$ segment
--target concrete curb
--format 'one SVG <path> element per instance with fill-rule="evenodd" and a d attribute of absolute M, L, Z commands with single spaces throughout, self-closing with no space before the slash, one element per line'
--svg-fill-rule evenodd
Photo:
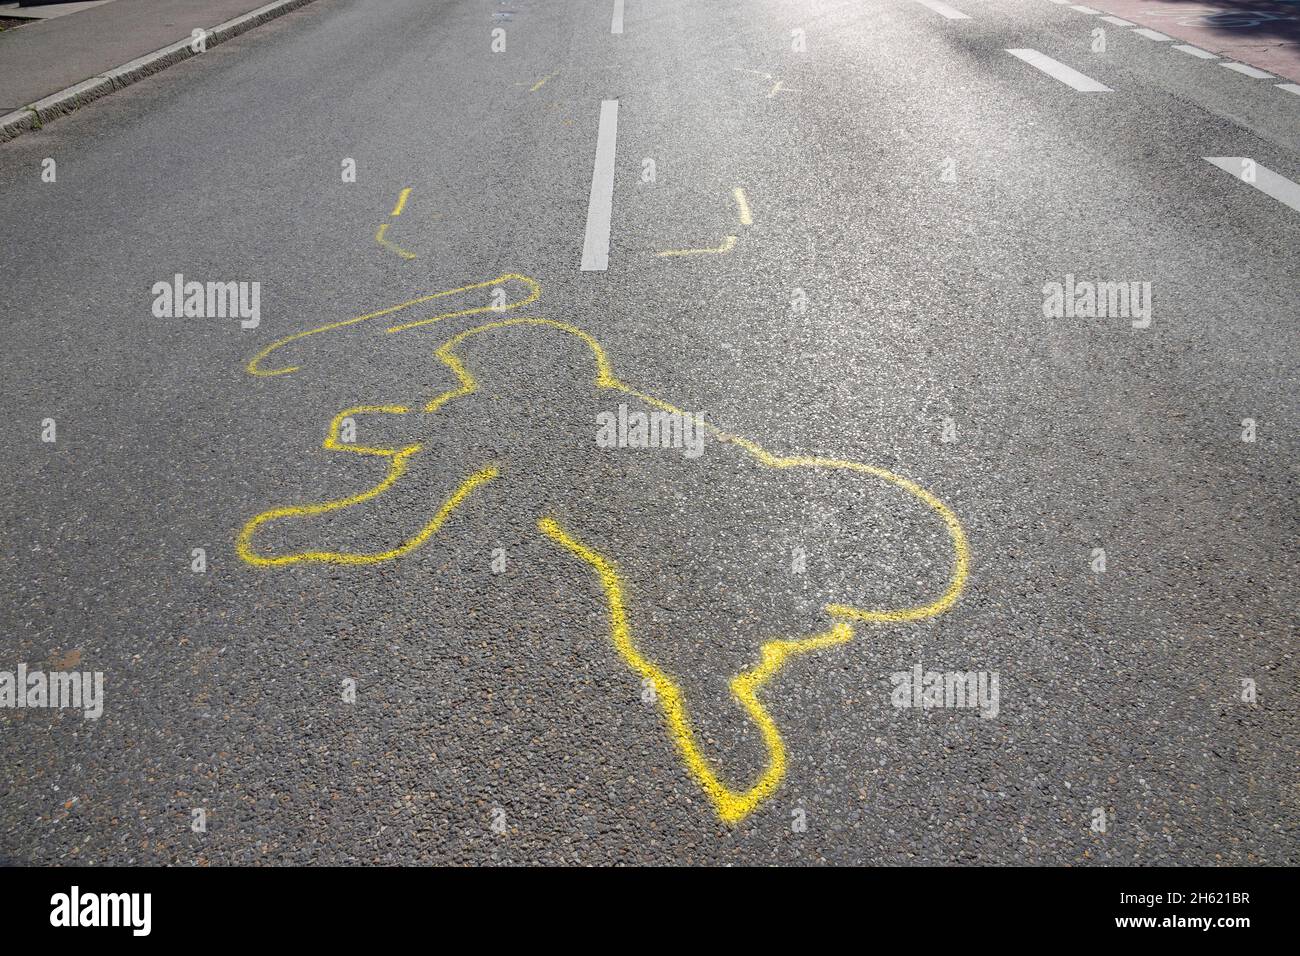
<path fill-rule="evenodd" d="M 190 38 L 186 38 L 57 92 L 25 107 L 0 117 L 0 143 L 9 140 L 28 130 L 41 128 L 45 124 L 96 99 L 141 80 L 174 64 L 202 54 L 193 52 Z M 254 27 L 306 5 L 313 0 L 276 0 L 249 12 L 224 22 L 206 31 L 205 44 L 209 48 L 241 34 Z"/>

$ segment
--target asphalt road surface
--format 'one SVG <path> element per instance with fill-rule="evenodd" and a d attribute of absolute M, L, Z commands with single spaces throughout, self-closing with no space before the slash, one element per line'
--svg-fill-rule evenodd
<path fill-rule="evenodd" d="M 628 0 L 620 2 L 321 0 L 0 148 L 4 355 L 0 668 L 103 674 L 102 716 L 65 708 L 0 708 L 0 857 L 30 863 L 766 863 L 1297 864 L 1296 488 L 1300 211 L 1278 197 L 1300 178 L 1300 97 L 1116 27 L 1094 53 L 1094 18 L 1046 0 L 952 0 L 966 20 L 909 0 Z M 257 327 L 210 313 L 173 316 L 156 302 L 178 273 L 188 282 L 258 282 Z M 1110 91 L 1073 86 L 1007 50 L 1037 51 Z M 1080 283 L 1122 282 L 1132 301 L 1088 309 Z M 652 413 L 672 447 L 638 447 L 640 416 Z M 1052 283 L 1073 283 L 1079 306 L 1052 315 Z M 272 346 L 289 336 L 391 309 L 384 314 Z"/>

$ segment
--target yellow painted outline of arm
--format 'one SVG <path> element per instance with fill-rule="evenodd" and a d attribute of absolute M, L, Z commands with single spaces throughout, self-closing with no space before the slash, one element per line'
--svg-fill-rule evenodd
<path fill-rule="evenodd" d="M 419 444 L 406 445 L 401 448 L 387 448 L 364 446 L 345 442 L 340 439 L 340 431 L 344 422 L 349 418 L 357 415 L 376 414 L 385 414 L 400 415 L 409 413 L 410 409 L 404 406 L 356 406 L 341 411 L 333 417 L 322 447 L 328 450 L 343 451 L 357 454 L 379 456 L 392 456 L 405 452 L 409 454 L 419 449 Z"/>
<path fill-rule="evenodd" d="M 358 504 L 381 495 L 406 473 L 408 459 L 423 448 L 418 442 L 394 449 L 350 444 L 340 441 L 339 432 L 345 419 L 360 414 L 408 414 L 410 409 L 403 406 L 358 406 L 340 411 L 332 420 L 323 445 L 324 449 L 389 458 L 388 474 L 376 485 L 355 495 L 314 504 L 276 508 L 257 515 L 244 526 L 236 541 L 237 553 L 248 563 L 262 567 L 281 566 L 304 562 L 319 562 L 346 565 L 368 565 L 395 559 L 415 550 L 440 529 L 448 518 L 472 492 L 498 476 L 500 471 L 495 465 L 482 468 L 460 483 L 434 516 L 417 534 L 394 549 L 376 553 L 352 553 L 332 551 L 315 551 L 269 557 L 256 552 L 251 541 L 260 525 L 282 518 L 324 514 Z"/>
<path fill-rule="evenodd" d="M 752 213 L 745 193 L 742 187 L 734 187 L 733 194 L 737 204 L 740 224 L 747 227 L 753 225 Z"/>
<path fill-rule="evenodd" d="M 524 299 L 498 307 L 486 306 L 449 312 L 425 319 L 388 328 L 387 332 L 395 332 L 452 318 L 495 312 L 504 312 L 523 307 L 537 301 L 541 293 L 540 284 L 534 279 L 518 274 L 504 274 L 494 279 L 439 292 L 409 300 L 394 306 L 353 318 L 292 334 L 274 342 L 261 351 L 246 364 L 246 372 L 257 377 L 269 377 L 293 373 L 299 370 L 300 366 L 292 365 L 271 369 L 263 368 L 262 363 L 273 353 L 284 346 L 309 336 L 342 328 L 390 315 L 405 309 L 444 297 L 494 286 L 510 281 L 520 281 L 528 287 L 529 293 Z"/>
<path fill-rule="evenodd" d="M 376 564 L 402 557 L 420 546 L 439 530 L 455 510 L 476 490 L 500 475 L 496 466 L 487 466 L 466 478 L 443 503 L 433 518 L 414 536 L 393 549 L 375 553 L 355 553 L 331 551 L 313 551 L 270 557 L 259 554 L 253 549 L 252 538 L 260 525 L 283 517 L 320 515 L 361 503 L 381 495 L 405 473 L 407 458 L 421 449 L 418 444 L 391 455 L 387 476 L 378 484 L 356 495 L 310 505 L 282 507 L 259 514 L 245 525 L 236 542 L 238 554 L 248 563 L 262 567 L 287 565 L 304 562 L 318 562 L 352 566 Z"/>

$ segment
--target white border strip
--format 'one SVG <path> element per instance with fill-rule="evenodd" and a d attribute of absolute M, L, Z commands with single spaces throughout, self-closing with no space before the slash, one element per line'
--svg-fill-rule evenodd
<path fill-rule="evenodd" d="M 1171 48 L 1199 58 L 1211 60 L 1218 59 L 1217 55 L 1197 47 L 1187 44 L 1179 44 Z"/>
<path fill-rule="evenodd" d="M 1222 67 L 1242 74 L 1255 79 L 1278 79 L 1274 75 L 1245 64 L 1233 62 L 1227 62 L 1218 64 Z"/>

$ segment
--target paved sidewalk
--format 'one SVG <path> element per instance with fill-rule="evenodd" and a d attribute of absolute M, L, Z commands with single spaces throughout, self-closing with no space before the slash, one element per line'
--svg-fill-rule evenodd
<path fill-rule="evenodd" d="M 1198 3 L 1193 0 L 1079 0 L 1087 5 L 1205 50 L 1258 68 L 1290 80 L 1300 82 L 1300 2 L 1293 0 L 1212 0 Z"/>
<path fill-rule="evenodd" d="M 20 20 L 44 20 L 79 12 L 115 0 L 80 0 L 27 5 L 22 5 L 14 0 L 0 5 L 0 18 L 10 18 Z"/>
<path fill-rule="evenodd" d="M 91 77 L 97 76 L 177 41 L 188 38 L 194 28 L 208 28 L 266 5 L 269 0 L 117 0 L 89 9 L 0 32 L 0 115 L 14 111 Z"/>

